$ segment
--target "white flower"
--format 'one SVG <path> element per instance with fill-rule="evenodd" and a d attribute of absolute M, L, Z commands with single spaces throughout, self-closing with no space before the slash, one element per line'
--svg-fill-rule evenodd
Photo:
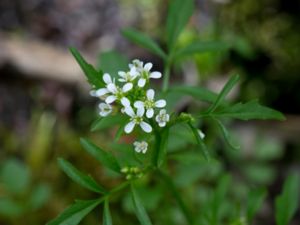
<path fill-rule="evenodd" d="M 148 143 L 144 141 L 138 142 L 139 141 L 135 141 L 133 144 L 135 148 L 135 150 L 137 153 L 141 153 L 140 152 L 145 154 L 148 148 Z"/>
<path fill-rule="evenodd" d="M 122 71 L 119 71 L 118 74 L 121 78 L 118 79 L 118 81 L 123 82 L 129 83 L 133 81 L 139 74 L 136 69 L 137 68 L 133 67 L 129 70 L 131 71 L 126 72 Z"/>
<path fill-rule="evenodd" d="M 199 129 L 198 128 L 198 133 L 200 138 L 203 139 L 205 138 L 205 134 Z"/>
<path fill-rule="evenodd" d="M 100 111 L 99 114 L 103 117 L 107 116 L 108 115 L 112 112 L 112 106 L 108 104 L 104 103 L 100 103 L 99 106 Z"/>
<path fill-rule="evenodd" d="M 142 107 L 146 109 L 147 110 L 146 113 L 147 118 L 152 118 L 154 114 L 154 108 L 162 108 L 166 106 L 166 101 L 161 99 L 162 100 L 154 101 L 154 99 L 155 93 L 153 89 L 148 89 L 146 95 L 147 99 L 143 102 L 144 101 L 136 101 L 134 104 L 135 107 L 138 108 Z"/>
<path fill-rule="evenodd" d="M 110 92 L 109 91 L 107 88 L 108 85 L 110 84 L 114 84 L 114 80 L 112 80 L 111 76 L 107 73 L 106 72 L 103 76 L 103 81 L 105 82 L 106 86 L 105 88 L 101 88 L 97 90 L 94 90 L 90 91 L 90 95 L 94 97 L 100 97 Z"/>
<path fill-rule="evenodd" d="M 165 109 L 162 109 L 156 117 L 156 120 L 158 124 L 160 127 L 164 127 L 169 120 L 169 114 L 167 114 Z"/>
<path fill-rule="evenodd" d="M 125 97 L 125 93 L 131 90 L 133 86 L 132 83 L 127 83 L 121 88 L 114 84 L 115 83 L 111 83 L 107 85 L 107 89 L 111 95 L 108 96 L 105 100 L 106 103 L 109 104 L 113 103 L 116 100 L 122 101 L 120 102 L 126 107 L 130 105 L 130 101 Z"/>
<path fill-rule="evenodd" d="M 138 72 L 142 71 L 143 67 L 143 62 L 137 59 L 134 59 L 130 65 L 129 63 L 129 67 L 130 69 L 135 68 Z"/>
<path fill-rule="evenodd" d="M 135 126 L 136 125 L 140 125 L 140 126 L 146 133 L 150 133 L 152 131 L 152 127 L 147 123 L 143 121 L 143 117 L 145 110 L 143 107 L 137 109 L 137 112 L 135 113 L 131 106 L 127 106 L 129 107 L 125 107 L 125 113 L 132 118 L 130 118 L 130 122 L 126 125 L 124 129 L 126 133 L 131 133 Z"/>
<path fill-rule="evenodd" d="M 140 87 L 144 87 L 147 81 L 151 78 L 157 79 L 161 77 L 162 75 L 161 73 L 156 71 L 154 72 L 150 72 L 151 69 L 153 65 L 152 63 L 148 63 L 141 69 L 142 70 L 138 72 L 140 72 L 140 77 L 138 82 L 138 86 Z"/>

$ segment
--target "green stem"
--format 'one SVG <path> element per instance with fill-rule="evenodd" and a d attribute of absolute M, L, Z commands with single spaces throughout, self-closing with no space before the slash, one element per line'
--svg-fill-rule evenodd
<path fill-rule="evenodd" d="M 158 160 L 160 147 L 161 141 L 161 137 L 159 133 L 157 132 L 155 132 L 155 141 L 154 150 L 152 158 L 152 164 L 156 169 L 158 166 Z"/>
<path fill-rule="evenodd" d="M 163 82 L 162 91 L 165 92 L 168 90 L 170 77 L 170 70 L 171 64 L 167 59 L 165 66 L 163 74 Z"/>

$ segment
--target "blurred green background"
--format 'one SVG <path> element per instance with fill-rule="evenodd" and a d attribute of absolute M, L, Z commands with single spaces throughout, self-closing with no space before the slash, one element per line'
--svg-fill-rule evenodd
<path fill-rule="evenodd" d="M 100 63 L 109 69 L 111 65 L 103 60 L 116 57 L 112 50 L 122 52 L 123 56 L 132 59 L 137 58 L 154 63 L 155 69 L 162 71 L 164 65 L 157 57 L 130 43 L 121 35 L 120 30 L 126 27 L 134 27 L 149 34 L 165 47 L 164 26 L 168 0 L 74 0 L 70 1 L 50 0 L 0 0 L 0 215 L 0 225 L 43 224 L 53 218 L 76 198 L 87 199 L 94 195 L 73 184 L 59 169 L 56 160 L 59 156 L 66 158 L 79 168 L 90 173 L 108 187 L 113 187 L 120 179 L 99 166 L 90 156 L 84 153 L 79 143 L 79 137 L 89 137 L 102 146 L 109 146 L 116 130 L 112 129 L 90 133 L 90 125 L 97 117 L 97 101 L 88 95 L 89 89 L 81 71 L 68 51 L 68 46 L 75 46 L 94 64 Z M 195 13 L 180 38 L 179 44 L 184 45 L 196 39 L 205 41 L 214 40 L 224 41 L 230 44 L 230 50 L 197 55 L 182 60 L 172 72 L 171 82 L 205 86 L 218 92 L 231 73 L 239 73 L 242 77 L 242 83 L 230 97 L 235 100 L 246 100 L 257 98 L 264 104 L 284 113 L 288 119 L 283 122 L 238 122 L 228 123 L 233 135 L 242 147 L 240 151 L 233 151 L 226 146 L 209 121 L 204 123 L 203 127 L 209 147 L 217 155 L 216 160 L 209 164 L 193 155 L 174 156 L 172 160 L 182 162 L 171 166 L 176 185 L 195 209 L 199 206 L 201 213 L 206 213 L 202 203 L 207 202 L 217 188 L 227 182 L 234 186 L 224 198 L 225 205 L 222 214 L 240 214 L 250 188 L 266 186 L 268 191 L 267 199 L 253 224 L 274 224 L 274 197 L 280 193 L 285 176 L 300 169 L 300 59 L 300 1 L 272 0 L 253 1 L 249 0 L 196 0 Z M 152 218 L 160 224 L 186 224 L 173 202 L 164 200 L 163 184 L 140 191 Z M 132 206 L 127 195 L 118 197 L 111 206 L 115 224 L 138 224 L 132 213 Z M 169 140 L 169 152 L 189 149 L 190 140 L 185 130 L 176 128 L 172 131 L 173 138 Z M 190 99 L 186 99 L 175 105 L 178 111 L 196 110 Z M 101 211 L 87 217 L 82 224 L 100 224 Z M 299 211 L 292 224 L 300 224 Z M 243 224 L 242 221 L 229 221 L 225 224 Z"/>

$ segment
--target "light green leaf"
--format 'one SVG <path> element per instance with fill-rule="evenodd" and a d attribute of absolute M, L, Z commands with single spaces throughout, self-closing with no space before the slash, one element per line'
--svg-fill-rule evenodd
<path fill-rule="evenodd" d="M 216 119 L 214 119 L 217 123 L 220 129 L 227 144 L 233 149 L 237 150 L 241 147 L 238 144 L 234 143 L 234 141 L 231 136 L 229 132 L 222 122 L 220 120 Z"/>
<path fill-rule="evenodd" d="M 257 119 L 261 119 L 265 120 L 267 119 L 284 120 L 285 118 L 283 114 L 273 109 L 260 105 L 257 100 L 253 100 L 246 103 L 238 103 L 232 106 L 226 107 L 219 111 L 213 113 L 213 116 L 219 117 L 223 117 L 232 118 L 243 120 Z"/>
<path fill-rule="evenodd" d="M 184 27 L 185 27 L 193 13 L 194 7 L 194 0 L 172 0 L 169 7 L 167 21 L 166 29 L 167 37 L 167 42 L 169 50 L 173 49 L 174 45 L 175 45 L 178 38 Z"/>
<path fill-rule="evenodd" d="M 112 220 L 109 207 L 109 202 L 107 198 L 104 202 L 103 218 L 103 223 L 101 224 L 106 225 L 112 225 Z"/>
<path fill-rule="evenodd" d="M 95 121 L 92 123 L 91 127 L 91 131 L 93 131 L 105 129 L 121 123 L 124 123 L 124 121 L 128 120 L 127 118 L 122 115 L 111 115 L 104 117 L 100 117 Z"/>
<path fill-rule="evenodd" d="M 80 185 L 85 188 L 94 192 L 99 193 L 106 193 L 106 190 L 97 183 L 91 176 L 87 175 L 75 168 L 72 164 L 65 160 L 59 157 L 58 162 L 61 168 L 72 180 Z"/>
<path fill-rule="evenodd" d="M 137 217 L 142 225 L 152 225 L 152 224 L 148 215 L 143 205 L 133 184 L 131 184 L 131 191 L 132 199 L 134 207 L 135 212 Z"/>
<path fill-rule="evenodd" d="M 123 36 L 127 38 L 129 40 L 138 45 L 147 49 L 151 52 L 159 56 L 163 59 L 167 58 L 165 52 L 161 49 L 159 45 L 148 36 L 136 30 L 131 28 L 126 28 L 128 29 L 123 29 L 122 32 Z"/>
<path fill-rule="evenodd" d="M 214 41 L 206 42 L 199 41 L 195 41 L 180 49 L 175 52 L 174 58 L 177 59 L 182 57 L 189 56 L 195 54 L 210 52 L 219 51 L 228 49 L 229 45 L 223 42 Z"/>
<path fill-rule="evenodd" d="M 70 48 L 70 50 L 76 60 L 80 66 L 92 87 L 96 89 L 100 88 L 104 86 L 104 83 L 102 79 L 103 73 L 100 69 L 100 71 L 98 71 L 90 64 L 85 61 L 85 60 L 78 51 L 78 50 L 74 48 Z"/>
<path fill-rule="evenodd" d="M 97 146 L 87 139 L 81 138 L 80 141 L 85 150 L 94 157 L 101 163 L 106 167 L 118 173 L 120 173 L 120 167 L 116 159 L 112 154 L 108 152 L 103 150 Z"/>
<path fill-rule="evenodd" d="M 281 194 L 276 198 L 275 205 L 276 224 L 279 225 L 288 225 L 295 214 L 299 206 L 300 184 L 300 178 L 299 174 L 292 174 L 294 175 L 289 175 L 284 184 L 283 190 Z"/>
<path fill-rule="evenodd" d="M 89 213 L 98 205 L 104 200 L 102 199 L 97 199 L 95 200 L 83 200 L 85 201 L 79 200 L 77 201 L 72 205 L 67 208 L 55 219 L 47 223 L 46 225 L 75 225 L 79 224 L 82 219 Z"/>
<path fill-rule="evenodd" d="M 250 225 L 251 224 L 252 224 L 253 219 L 260 208 L 263 202 L 267 195 L 267 192 L 265 188 L 261 188 L 261 189 L 254 190 L 250 192 L 249 192 L 248 196 L 247 207 L 247 219 Z"/>
<path fill-rule="evenodd" d="M 210 113 L 214 111 L 223 101 L 227 95 L 235 85 L 238 81 L 239 80 L 239 76 L 237 75 L 233 75 L 235 76 L 231 76 L 231 77 L 228 81 L 224 86 L 219 94 L 217 98 L 214 102 L 209 108 L 207 111 L 207 113 Z"/>

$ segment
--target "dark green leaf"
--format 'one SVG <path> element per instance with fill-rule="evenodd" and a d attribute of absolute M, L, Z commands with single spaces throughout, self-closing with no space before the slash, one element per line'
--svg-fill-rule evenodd
<path fill-rule="evenodd" d="M 300 178 L 299 174 L 293 174 L 288 177 L 285 182 L 284 185 L 281 195 L 276 198 L 275 206 L 276 224 L 279 225 L 288 225 L 295 214 L 298 207 L 299 207 L 300 183 Z"/>
<path fill-rule="evenodd" d="M 72 164 L 65 160 L 59 157 L 58 162 L 62 170 L 74 181 L 83 187 L 84 187 L 94 192 L 99 193 L 106 193 L 106 190 L 97 183 L 91 176 L 87 175 L 80 171 L 75 168 Z"/>
<path fill-rule="evenodd" d="M 82 219 L 89 213 L 98 205 L 104 200 L 101 199 L 98 199 L 94 200 L 86 200 L 82 201 L 82 200 L 77 201 L 72 205 L 65 209 L 58 217 L 51 221 L 46 224 L 47 225 L 75 225 L 79 224 Z"/>
<path fill-rule="evenodd" d="M 103 223 L 101 224 L 106 225 L 112 225 L 112 220 L 109 207 L 109 201 L 106 199 L 104 203 L 103 218 Z"/>
<path fill-rule="evenodd" d="M 227 43 L 215 41 L 207 42 L 195 41 L 180 49 L 176 52 L 174 58 L 176 58 L 176 59 L 181 57 L 188 56 L 195 54 L 210 52 L 219 51 L 227 49 L 229 47 Z"/>
<path fill-rule="evenodd" d="M 234 143 L 234 142 L 229 132 L 222 122 L 220 120 L 216 119 L 215 120 L 217 123 L 222 133 L 225 140 L 230 147 L 236 150 L 237 150 L 241 147 L 238 144 Z"/>
<path fill-rule="evenodd" d="M 169 135 L 169 129 L 167 128 L 163 130 L 161 134 L 161 138 L 159 143 L 160 143 L 158 147 L 159 151 L 158 152 L 157 164 L 157 167 L 161 167 L 165 161 L 167 152 L 168 139 Z"/>
<path fill-rule="evenodd" d="M 146 211 L 135 188 L 132 183 L 131 187 L 131 191 L 132 199 L 134 207 L 135 212 L 141 224 L 142 225 L 152 225 L 151 221 L 150 220 L 149 216 L 148 216 Z"/>
<path fill-rule="evenodd" d="M 101 117 L 96 120 L 96 121 L 92 123 L 91 127 L 91 131 L 94 131 L 108 128 L 121 123 L 125 123 L 123 122 L 129 119 L 127 118 L 122 115 L 110 115 L 106 117 Z"/>
<path fill-rule="evenodd" d="M 44 184 L 39 184 L 33 188 L 29 201 L 29 204 L 30 208 L 34 209 L 38 209 L 43 206 L 44 206 L 47 201 L 49 200 L 51 193 L 50 187 L 48 185 Z"/>
<path fill-rule="evenodd" d="M 92 86 L 92 87 L 96 89 L 100 88 L 104 86 L 104 83 L 102 79 L 103 73 L 102 71 L 98 71 L 90 64 L 88 64 L 78 51 L 74 48 L 70 48 L 70 50 L 76 60 L 80 66 L 88 80 L 88 81 Z"/>
<path fill-rule="evenodd" d="M 267 119 L 284 120 L 285 118 L 283 114 L 277 111 L 267 107 L 260 105 L 257 100 L 253 100 L 246 103 L 238 103 L 232 106 L 224 108 L 222 110 L 213 113 L 213 116 L 222 117 L 233 118 L 242 120 L 259 119 Z"/>
<path fill-rule="evenodd" d="M 265 188 L 261 188 L 250 192 L 248 196 L 247 207 L 247 219 L 250 225 L 251 223 L 252 225 L 252 221 L 256 214 L 260 208 L 263 202 L 267 195 L 267 192 Z"/>
<path fill-rule="evenodd" d="M 108 152 L 103 150 L 97 146 L 87 139 L 81 138 L 80 141 L 85 150 L 94 157 L 101 163 L 106 167 L 118 173 L 120 173 L 120 167 L 116 159 L 112 154 Z"/>
<path fill-rule="evenodd" d="M 146 48 L 147 49 L 151 52 L 159 56 L 164 59 L 166 58 L 166 54 L 165 53 L 159 46 L 159 45 L 148 36 L 136 30 L 129 28 L 122 30 L 122 34 L 129 40 L 137 44 L 142 47 Z"/>
<path fill-rule="evenodd" d="M 227 95 L 235 85 L 238 81 L 239 80 L 239 76 L 237 75 L 233 75 L 235 76 L 231 76 L 231 77 L 227 83 L 224 86 L 219 94 L 217 98 L 214 102 L 209 108 L 207 111 L 207 113 L 210 113 L 214 111 L 223 101 Z"/>
<path fill-rule="evenodd" d="M 170 4 L 168 13 L 166 30 L 167 34 L 167 42 L 169 50 L 173 49 L 174 46 L 178 38 L 184 27 L 185 27 L 193 13 L 194 7 L 194 0 L 172 0 Z"/>
<path fill-rule="evenodd" d="M 19 216 L 25 212 L 26 210 L 23 203 L 22 205 L 21 203 L 7 197 L 1 197 L 0 200 L 0 215 L 3 216 L 9 217 L 11 218 Z"/>

